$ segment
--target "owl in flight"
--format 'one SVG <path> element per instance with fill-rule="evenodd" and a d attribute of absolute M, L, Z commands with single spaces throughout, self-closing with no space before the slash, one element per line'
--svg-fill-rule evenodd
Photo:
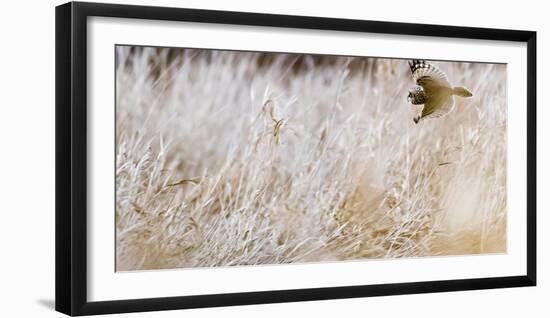
<path fill-rule="evenodd" d="M 423 105 L 422 113 L 413 118 L 415 123 L 427 118 L 436 118 L 441 117 L 453 111 L 455 104 L 454 99 L 454 95 L 462 97 L 471 97 L 472 93 L 467 89 L 463 87 L 452 87 L 446 75 L 441 70 L 434 66 L 425 62 L 424 60 L 411 60 L 409 63 L 413 78 L 417 86 L 409 91 L 407 100 L 415 105 Z"/>

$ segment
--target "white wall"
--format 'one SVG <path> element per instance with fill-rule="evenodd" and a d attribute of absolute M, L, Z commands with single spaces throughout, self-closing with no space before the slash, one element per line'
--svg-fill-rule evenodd
<path fill-rule="evenodd" d="M 0 90 L 0 191 L 0 317 L 61 317 L 53 309 L 54 285 L 54 7 L 62 1 L 6 1 L 1 9 Z M 440 0 L 358 1 L 349 0 L 329 1 L 303 1 L 291 0 L 261 1 L 246 0 L 132 1 L 116 1 L 111 2 L 162 5 L 214 9 L 396 21 L 534 30 L 538 31 L 538 161 L 539 287 L 371 298 L 194 310 L 126 315 L 116 317 L 217 317 L 261 317 L 309 316 L 332 317 L 340 315 L 403 317 L 496 317 L 543 316 L 550 314 L 548 299 L 550 292 L 550 280 L 544 267 L 549 254 L 541 248 L 550 243 L 550 236 L 542 230 L 550 226 L 549 219 L 545 213 L 550 210 L 550 198 L 548 194 L 550 170 L 542 164 L 549 161 L 550 148 L 543 138 L 550 135 L 550 125 L 543 124 L 550 119 L 549 98 L 544 89 L 550 85 L 549 61 L 544 58 L 550 55 L 550 25 L 547 21 L 548 11 L 543 1 L 516 1 L 512 3 L 472 1 L 455 1 L 455 6 Z"/>

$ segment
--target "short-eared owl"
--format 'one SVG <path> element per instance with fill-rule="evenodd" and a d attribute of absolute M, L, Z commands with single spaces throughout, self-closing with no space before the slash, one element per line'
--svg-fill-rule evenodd
<path fill-rule="evenodd" d="M 414 80 L 417 86 L 409 91 L 408 97 L 408 101 L 415 105 L 423 105 L 422 113 L 412 119 L 417 123 L 421 120 L 427 118 L 435 118 L 443 116 L 453 111 L 455 104 L 453 95 L 464 97 L 471 97 L 472 93 L 467 89 L 463 87 L 452 87 L 446 75 L 441 70 L 434 66 L 425 62 L 424 60 L 411 60 L 409 64 Z"/>

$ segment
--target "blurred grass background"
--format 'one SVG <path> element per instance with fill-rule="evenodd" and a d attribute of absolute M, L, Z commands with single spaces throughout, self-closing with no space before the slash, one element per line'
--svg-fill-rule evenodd
<path fill-rule="evenodd" d="M 447 74 L 452 84 L 465 86 L 475 94 L 471 99 L 458 99 L 455 112 L 443 118 L 413 124 L 414 108 L 406 102 L 407 90 L 414 86 L 406 60 L 373 58 L 118 46 L 117 51 L 116 218 L 117 270 L 131 270 L 188 267 L 267 264 L 490 253 L 506 253 L 506 65 L 433 61 Z"/>

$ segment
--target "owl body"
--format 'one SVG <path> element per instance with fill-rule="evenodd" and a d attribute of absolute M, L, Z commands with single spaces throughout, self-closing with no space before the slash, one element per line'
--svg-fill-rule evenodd
<path fill-rule="evenodd" d="M 421 113 L 412 119 L 417 123 L 421 120 L 428 118 L 436 118 L 444 116 L 452 112 L 455 105 L 454 96 L 469 97 L 473 94 L 464 87 L 452 87 L 446 75 L 436 67 L 421 60 L 412 60 L 409 64 L 413 77 L 417 86 L 409 91 L 407 100 L 414 105 L 423 105 Z"/>
<path fill-rule="evenodd" d="M 414 105 L 422 105 L 426 102 L 427 98 L 425 93 L 421 87 L 417 86 L 409 91 L 408 100 L 410 102 Z"/>

